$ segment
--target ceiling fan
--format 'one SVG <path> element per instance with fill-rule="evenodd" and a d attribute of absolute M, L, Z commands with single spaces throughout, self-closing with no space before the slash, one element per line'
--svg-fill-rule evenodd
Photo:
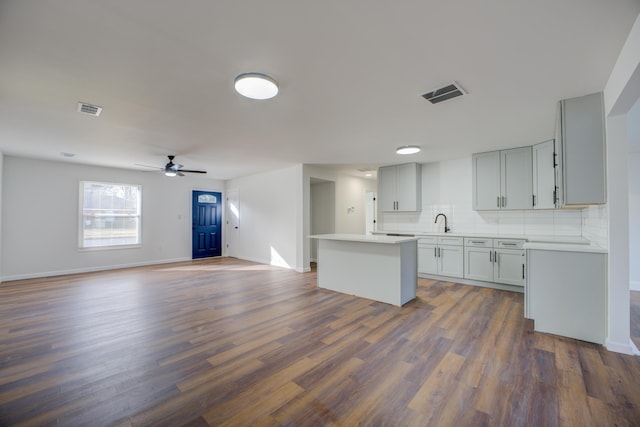
<path fill-rule="evenodd" d="M 172 177 L 177 175 L 180 176 L 184 176 L 184 173 L 197 173 L 204 174 L 208 172 L 200 170 L 192 170 L 182 169 L 184 165 L 174 163 L 173 161 L 175 157 L 174 155 L 168 155 L 169 162 L 162 168 L 152 167 L 154 166 L 143 165 L 139 164 L 139 166 L 150 167 L 157 169 L 162 170 L 166 176 Z"/>

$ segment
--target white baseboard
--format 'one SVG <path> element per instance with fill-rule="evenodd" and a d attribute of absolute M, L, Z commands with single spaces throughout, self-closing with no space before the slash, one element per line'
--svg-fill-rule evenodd
<path fill-rule="evenodd" d="M 620 342 L 613 342 L 606 339 L 605 346 L 609 351 L 630 355 L 634 355 L 639 354 L 637 348 L 633 342 L 629 339 L 628 343 Z"/>
<path fill-rule="evenodd" d="M 187 261 L 191 261 L 191 258 L 177 258 L 173 259 L 170 259 L 151 261 L 103 266 L 91 267 L 43 272 L 3 276 L 1 282 L 38 278 L 60 276 L 74 274 L 78 274 L 95 272 L 127 268 L 171 263 Z"/>
<path fill-rule="evenodd" d="M 630 290 L 636 291 L 640 291 L 640 281 L 630 281 Z"/>

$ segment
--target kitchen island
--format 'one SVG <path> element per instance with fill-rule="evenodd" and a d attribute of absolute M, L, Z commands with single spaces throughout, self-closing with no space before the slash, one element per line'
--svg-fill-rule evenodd
<path fill-rule="evenodd" d="M 415 298 L 417 285 L 417 238 L 402 236 L 364 235 L 350 234 L 326 234 L 309 236 L 309 238 L 318 239 L 318 287 L 400 306 Z"/>

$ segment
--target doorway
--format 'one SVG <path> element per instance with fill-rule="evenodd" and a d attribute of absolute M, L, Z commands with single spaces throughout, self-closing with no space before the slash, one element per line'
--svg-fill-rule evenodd
<path fill-rule="evenodd" d="M 310 230 L 312 235 L 325 234 L 330 234 L 335 232 L 336 205 L 335 198 L 335 182 L 320 179 L 312 177 L 310 181 Z M 317 239 L 312 239 L 310 243 L 310 262 L 317 262 L 317 247 L 318 243 Z"/>
<path fill-rule="evenodd" d="M 217 256 L 221 256 L 221 193 L 217 192 L 197 191 L 193 191 L 192 196 L 192 259 Z"/>

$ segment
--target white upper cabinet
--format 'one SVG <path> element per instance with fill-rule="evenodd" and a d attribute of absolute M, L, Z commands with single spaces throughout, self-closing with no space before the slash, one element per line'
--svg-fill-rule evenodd
<path fill-rule="evenodd" d="M 500 167 L 500 151 L 474 154 L 472 158 L 473 162 L 473 208 L 476 210 L 488 210 L 500 208 L 500 194 L 501 190 L 500 185 L 501 178 Z"/>
<path fill-rule="evenodd" d="M 551 209 L 556 207 L 556 195 L 557 191 L 556 184 L 556 158 L 555 153 L 554 140 L 550 140 L 532 146 L 533 172 L 533 209 Z"/>
<path fill-rule="evenodd" d="M 502 192 L 501 209 L 531 209 L 533 204 L 532 189 L 532 151 L 531 147 L 523 147 L 514 149 L 504 150 L 500 151 L 501 157 L 501 180 Z"/>
<path fill-rule="evenodd" d="M 421 165 L 416 163 L 405 164 L 382 167 L 378 168 L 378 201 L 381 211 L 386 212 L 398 212 L 421 211 Z"/>
<path fill-rule="evenodd" d="M 597 204 L 606 203 L 605 135 L 604 129 L 604 111 L 602 93 L 596 93 L 590 95 L 559 101 L 556 130 L 556 139 L 558 146 L 558 152 L 561 156 L 559 163 L 560 170 L 558 175 L 561 180 L 559 206 L 572 205 Z"/>
<path fill-rule="evenodd" d="M 472 158 L 473 176 L 473 210 L 520 209 L 531 209 L 533 205 L 532 180 L 532 147 L 522 147 L 513 149 L 474 154 Z"/>

